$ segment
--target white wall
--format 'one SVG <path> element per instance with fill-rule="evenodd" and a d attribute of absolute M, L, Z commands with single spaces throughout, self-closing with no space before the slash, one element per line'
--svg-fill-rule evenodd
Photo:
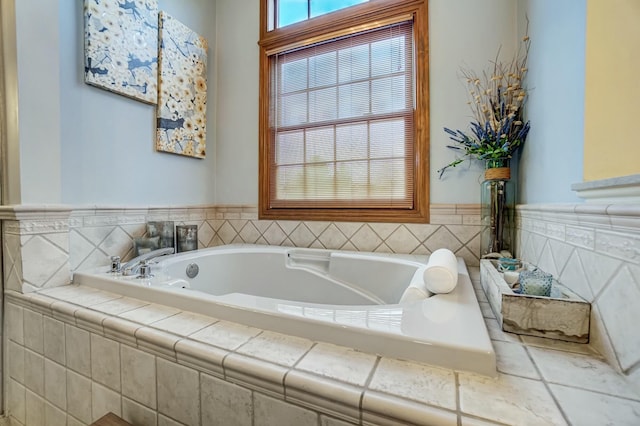
<path fill-rule="evenodd" d="M 75 0 L 43 1 L 33 0 L 18 0 L 16 6 L 20 102 L 19 107 L 22 204 L 36 203 L 148 205 L 208 204 L 215 203 L 215 92 L 210 89 L 208 107 L 207 158 L 203 160 L 156 152 L 154 148 L 156 108 L 85 84 L 83 73 L 83 17 L 82 2 Z M 214 56 L 212 52 L 215 47 L 215 3 L 208 0 L 159 0 L 160 7 L 209 40 L 208 81 L 216 81 Z"/>
<path fill-rule="evenodd" d="M 60 97 L 61 93 L 59 82 L 61 72 L 57 53 L 60 47 L 59 27 L 57 21 L 59 1 L 15 0 L 17 46 L 19 121 L 21 195 L 12 201 L 24 203 L 59 203 L 61 199 L 61 169 L 60 165 L 61 149 Z"/>
<path fill-rule="evenodd" d="M 216 201 L 220 204 L 258 204 L 258 102 L 259 80 L 259 49 L 257 43 L 259 39 L 259 10 L 260 0 L 217 0 L 216 18 L 217 34 L 216 61 L 218 65 L 217 104 L 217 130 L 216 137 L 219 142 L 217 146 L 216 176 L 217 196 Z"/>
<path fill-rule="evenodd" d="M 16 0 L 20 82 L 21 179 L 23 203 L 108 204 L 134 205 L 167 204 L 257 204 L 258 170 L 258 23 L 260 0 L 160 0 L 160 7 L 209 39 L 209 86 L 207 159 L 198 160 L 154 151 L 154 107 L 83 84 L 82 10 L 77 0 L 36 1 Z M 478 203 L 482 164 L 464 163 L 439 180 L 436 170 L 456 158 L 442 127 L 466 129 L 472 115 L 467 105 L 466 87 L 459 77 L 460 66 L 480 71 L 486 68 L 500 46 L 505 61 L 513 55 L 524 14 L 530 16 L 532 43 L 529 84 L 533 88 L 528 106 L 533 126 L 522 157 L 522 203 L 575 201 L 570 185 L 581 180 L 582 168 L 585 0 L 566 2 L 547 0 L 455 0 L 430 0 L 430 158 L 432 203 Z"/>
<path fill-rule="evenodd" d="M 442 127 L 465 128 L 470 120 L 465 88 L 457 77 L 461 65 L 481 70 L 495 57 L 498 47 L 502 46 L 502 51 L 508 58 L 514 49 L 516 8 L 513 0 L 432 0 L 429 1 L 430 27 L 431 199 L 431 203 L 478 203 L 480 167 L 464 165 L 447 174 L 443 180 L 438 179 L 436 170 L 454 159 L 454 153 L 446 148 L 448 141 Z M 218 90 L 218 121 L 217 203 L 257 203 L 258 133 L 257 95 L 258 91 L 258 30 L 259 0 L 217 0 L 218 43 L 217 48 L 219 73 Z"/>
<path fill-rule="evenodd" d="M 460 78 L 460 68 L 473 69 L 478 75 L 491 66 L 490 61 L 494 59 L 499 48 L 501 48 L 501 59 L 507 63 L 513 56 L 515 47 L 516 15 L 516 3 L 511 0 L 485 0 L 481 1 L 467 0 L 429 0 L 430 71 L 430 155 L 431 203 L 480 203 L 480 184 L 483 176 L 484 164 L 476 161 L 463 163 L 445 172 L 441 180 L 438 176 L 437 170 L 456 159 L 456 152 L 445 147 L 453 143 L 442 128 L 467 130 L 472 117 L 467 101 L 467 85 Z"/>
<path fill-rule="evenodd" d="M 582 182 L 584 133 L 586 0 L 561 1 L 551 0 L 520 0 L 518 4 L 519 32 L 523 33 L 526 24 L 525 15 L 529 20 L 529 32 L 532 42 L 530 51 L 527 84 L 531 90 L 527 105 L 527 116 L 531 121 L 532 127 L 522 153 L 519 175 L 520 203 L 526 204 L 541 203 L 571 203 L 581 201 L 570 188 L 572 183 Z"/>

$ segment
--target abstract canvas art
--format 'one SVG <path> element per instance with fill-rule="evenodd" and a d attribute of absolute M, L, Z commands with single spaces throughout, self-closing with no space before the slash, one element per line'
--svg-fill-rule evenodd
<path fill-rule="evenodd" d="M 199 158 L 205 158 L 207 85 L 206 74 L 207 50 L 207 40 L 197 34 L 165 12 L 160 12 L 159 86 L 158 93 L 156 150 Z"/>
<path fill-rule="evenodd" d="M 85 82 L 92 85 L 151 104 L 157 104 L 158 31 L 158 6 L 156 0 L 84 0 L 85 62 L 84 66 Z"/>

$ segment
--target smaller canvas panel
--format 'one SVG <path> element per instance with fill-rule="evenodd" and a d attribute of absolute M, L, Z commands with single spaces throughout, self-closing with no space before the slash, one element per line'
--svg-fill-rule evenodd
<path fill-rule="evenodd" d="M 199 158 L 205 158 L 207 83 L 206 77 L 207 49 L 207 40 L 164 12 L 160 12 L 159 92 L 158 94 L 156 150 Z"/>

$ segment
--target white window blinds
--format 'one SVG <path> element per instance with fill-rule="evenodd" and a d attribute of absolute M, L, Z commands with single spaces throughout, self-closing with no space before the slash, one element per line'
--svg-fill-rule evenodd
<path fill-rule="evenodd" d="M 270 171 L 270 208 L 326 207 L 371 208 L 412 208 L 414 179 L 414 79 L 412 21 L 407 21 L 275 54 L 270 57 L 271 74 L 270 93 Z"/>

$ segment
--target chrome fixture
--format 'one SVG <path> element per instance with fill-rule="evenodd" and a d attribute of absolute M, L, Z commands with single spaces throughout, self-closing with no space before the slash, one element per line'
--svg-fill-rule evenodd
<path fill-rule="evenodd" d="M 147 263 L 147 260 L 141 260 L 139 266 L 139 274 L 135 277 L 137 278 L 144 279 L 154 277 L 151 273 L 151 265 Z"/>
<path fill-rule="evenodd" d="M 110 256 L 111 264 L 110 272 L 115 273 L 119 273 L 121 270 L 121 260 L 120 256 Z"/>
<path fill-rule="evenodd" d="M 138 256 L 132 259 L 128 262 L 120 267 L 120 271 L 123 275 L 128 276 L 137 274 L 141 267 L 143 261 L 145 262 L 164 255 L 169 255 L 174 253 L 174 247 L 168 247 L 151 251 Z"/>

